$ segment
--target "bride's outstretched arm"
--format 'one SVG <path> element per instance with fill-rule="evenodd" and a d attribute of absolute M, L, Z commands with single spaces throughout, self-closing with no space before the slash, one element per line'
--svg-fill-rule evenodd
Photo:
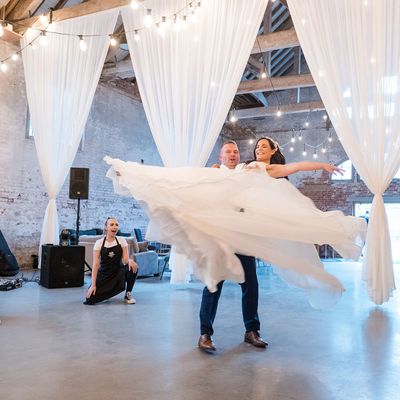
<path fill-rule="evenodd" d="M 271 177 L 277 178 L 284 177 L 291 174 L 302 171 L 320 170 L 324 170 L 330 173 L 337 174 L 335 173 L 343 174 L 344 171 L 342 169 L 328 163 L 318 162 L 305 161 L 301 162 L 287 164 L 283 165 L 277 164 L 272 164 L 266 165 L 266 170 Z"/>

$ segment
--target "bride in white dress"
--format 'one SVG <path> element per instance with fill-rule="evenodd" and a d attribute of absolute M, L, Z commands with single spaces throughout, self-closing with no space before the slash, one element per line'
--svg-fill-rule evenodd
<path fill-rule="evenodd" d="M 266 159 L 267 148 L 259 146 L 255 151 L 257 161 L 243 168 L 225 169 L 188 167 L 172 168 L 149 166 L 105 157 L 105 161 L 112 166 L 106 175 L 114 181 L 114 189 L 117 193 L 131 195 L 141 202 L 151 221 L 151 227 L 146 234 L 148 239 L 174 245 L 177 252 L 186 255 L 192 262 L 195 276 L 203 281 L 210 291 L 215 291 L 217 283 L 225 279 L 242 282 L 244 278 L 242 266 L 234 253 L 254 256 L 274 265 L 280 276 L 290 284 L 306 290 L 310 304 L 318 308 L 325 307 L 337 301 L 344 289 L 337 279 L 325 271 L 313 244 L 330 244 L 345 258 L 358 259 L 362 249 L 366 228 L 365 221 L 360 218 L 346 216 L 340 211 L 323 212 L 317 209 L 311 200 L 303 195 L 285 179 L 274 179 L 302 170 L 324 169 L 330 172 L 340 171 L 336 167 L 323 163 L 306 162 L 283 165 L 270 165 Z"/>

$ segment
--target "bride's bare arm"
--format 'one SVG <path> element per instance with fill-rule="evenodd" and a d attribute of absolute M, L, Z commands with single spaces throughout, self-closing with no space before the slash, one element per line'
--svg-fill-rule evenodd
<path fill-rule="evenodd" d="M 283 165 L 278 164 L 274 164 L 266 165 L 266 170 L 271 177 L 278 178 L 287 176 L 297 172 L 303 171 L 320 170 L 324 170 L 330 173 L 337 174 L 335 173 L 343 174 L 343 170 L 333 165 L 327 163 L 319 162 L 303 161 L 305 162 L 300 162 L 287 164 Z"/>

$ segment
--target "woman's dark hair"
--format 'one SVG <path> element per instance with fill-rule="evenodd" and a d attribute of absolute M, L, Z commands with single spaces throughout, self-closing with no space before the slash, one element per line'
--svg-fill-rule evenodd
<path fill-rule="evenodd" d="M 256 152 L 257 144 L 262 140 L 267 140 L 270 146 L 271 150 L 272 150 L 276 149 L 275 153 L 271 156 L 270 163 L 271 164 L 279 164 L 283 165 L 286 164 L 286 160 L 283 154 L 281 153 L 279 145 L 272 139 L 268 137 L 262 137 L 258 139 L 256 143 L 253 151 L 254 161 L 256 161 Z M 282 178 L 289 180 L 288 176 L 286 176 Z"/>
<path fill-rule="evenodd" d="M 284 156 L 281 152 L 279 147 L 275 141 L 268 137 L 262 137 L 257 140 L 257 141 L 254 148 L 253 154 L 254 156 L 254 160 L 256 160 L 256 148 L 258 143 L 262 140 L 267 140 L 270 146 L 271 150 L 275 150 L 276 148 L 276 152 L 272 155 L 270 160 L 270 164 L 286 164 L 286 161 Z"/>

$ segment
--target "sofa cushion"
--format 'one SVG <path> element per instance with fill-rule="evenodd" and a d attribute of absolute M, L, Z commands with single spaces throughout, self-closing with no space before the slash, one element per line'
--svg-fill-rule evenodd
<path fill-rule="evenodd" d="M 150 242 L 146 241 L 141 241 L 143 242 L 138 242 L 139 252 L 144 252 L 148 251 L 148 243 Z"/>

